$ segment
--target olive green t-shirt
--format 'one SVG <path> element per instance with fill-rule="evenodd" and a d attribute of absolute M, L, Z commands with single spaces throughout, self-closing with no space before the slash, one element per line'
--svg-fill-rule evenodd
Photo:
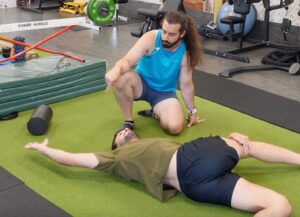
<path fill-rule="evenodd" d="M 95 169 L 103 171 L 113 175 L 119 176 L 129 181 L 137 181 L 145 185 L 148 191 L 154 196 L 163 202 L 176 195 L 176 190 L 173 188 L 164 188 L 164 178 L 167 172 L 172 157 L 181 144 L 168 139 L 158 138 L 152 138 L 150 139 L 143 139 L 129 143 L 110 152 L 95 153 L 100 163 Z"/>

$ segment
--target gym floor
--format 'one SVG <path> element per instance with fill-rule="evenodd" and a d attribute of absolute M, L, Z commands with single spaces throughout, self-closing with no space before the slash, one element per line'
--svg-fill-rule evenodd
<path fill-rule="evenodd" d="M 33 136 L 26 130 L 26 124 L 33 110 L 21 111 L 18 118 L 0 123 L 1 151 L 0 165 L 25 183 L 29 187 L 46 199 L 52 202 L 73 216 L 110 216 L 114 217 L 125 216 L 162 216 L 167 217 L 194 216 L 231 217 L 252 216 L 252 214 L 220 206 L 193 202 L 181 194 L 166 203 L 162 203 L 147 194 L 143 186 L 133 182 L 123 182 L 118 178 L 94 171 L 65 167 L 50 162 L 35 153 L 26 151 L 23 146 L 26 142 L 34 140 L 40 141 L 47 136 L 51 142 L 51 146 L 74 152 L 106 151 L 110 148 L 107 143 L 111 141 L 111 136 L 119 126 L 122 120 L 119 108 L 113 97 L 112 91 L 105 93 L 99 90 L 98 92 L 66 101 L 55 103 L 50 105 L 55 113 L 50 126 L 45 136 L 39 137 Z M 207 119 L 203 125 L 196 126 L 184 131 L 181 135 L 176 138 L 180 142 L 184 142 L 200 136 L 215 135 L 226 135 L 234 130 L 251 136 L 254 140 L 261 140 L 280 145 L 300 153 L 299 140 L 300 134 L 276 126 L 196 96 L 196 104 L 200 109 L 199 114 Z M 106 60 L 107 69 L 111 68 L 117 60 L 125 54 L 138 38 L 131 37 L 130 32 L 137 29 L 141 24 L 142 20 L 133 20 L 130 24 L 106 27 L 100 32 L 88 29 L 70 30 L 46 43 L 42 47 L 79 55 L 87 55 Z M 240 163 L 235 171 L 247 179 L 256 183 L 273 189 L 287 196 L 293 207 L 293 216 L 299 216 L 299 185 L 300 179 L 299 168 L 282 165 L 263 164 L 259 161 L 249 159 Z M 300 102 L 300 76 L 292 76 L 282 71 L 265 71 L 235 75 L 232 80 L 270 92 Z M 72 17 L 68 14 L 59 14 L 54 10 L 46 11 L 42 14 L 31 13 L 15 8 L 11 9 L 0 10 L 0 24 L 35 21 Z M 198 70 L 216 75 L 222 71 L 236 66 L 249 65 L 243 63 L 204 54 L 202 64 L 197 67 Z M 136 131 L 144 138 L 157 136 L 175 138 L 168 135 L 158 127 L 158 123 L 154 120 L 136 116 Z M 0 34 L 12 38 L 16 36 L 22 36 L 26 38 L 26 43 L 34 44 L 57 31 L 61 28 L 50 28 L 50 29 L 5 33 Z M 213 40 L 203 40 L 205 47 L 212 49 L 227 50 L 236 47 L 236 43 L 225 43 Z M 267 54 L 272 49 L 262 49 L 243 54 L 250 57 L 251 65 L 259 64 L 261 57 Z M 145 103 L 137 102 L 134 108 L 134 115 L 139 110 L 147 108 Z M 17 200 L 11 202 L 10 207 L 15 210 L 21 207 Z"/>
<path fill-rule="evenodd" d="M 88 55 L 107 60 L 107 70 L 121 57 L 124 55 L 137 39 L 131 36 L 130 32 L 137 29 L 141 24 L 141 22 L 133 22 L 129 24 L 112 27 L 104 27 L 101 32 L 93 30 L 69 31 L 46 43 L 43 47 L 69 52 Z M 259 89 L 298 101 L 300 101 L 300 76 L 292 76 L 285 72 L 275 70 L 271 71 L 266 71 L 237 74 L 231 79 Z M 262 57 L 273 49 L 268 48 L 263 48 L 243 54 L 241 54 L 250 58 L 251 63 L 249 64 L 208 55 L 204 55 L 203 63 L 196 68 L 199 70 L 216 75 L 224 70 L 239 66 L 259 65 Z M 11 9 L 1 10 L 0 17 L 0 24 L 4 24 L 31 21 L 36 21 L 61 18 L 72 17 L 72 15 L 64 14 L 60 14 L 53 10 L 46 11 L 42 14 L 38 14 L 24 11 L 16 8 Z M 28 31 L 7 33 L 5 35 L 11 37 L 19 35 L 25 37 L 27 43 L 35 43 L 55 32 L 56 28 L 49 29 Z M 213 40 L 203 39 L 206 48 L 221 50 L 225 51 L 236 48 L 238 46 L 236 43 L 224 42 Z M 17 16 L 10 16 L 13 14 L 17 14 Z"/>

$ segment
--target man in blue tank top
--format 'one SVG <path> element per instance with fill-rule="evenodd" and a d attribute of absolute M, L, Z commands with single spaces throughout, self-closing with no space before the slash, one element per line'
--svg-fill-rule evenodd
<path fill-rule="evenodd" d="M 145 116 L 150 116 L 159 120 L 161 126 L 171 134 L 178 134 L 184 129 L 184 113 L 176 94 L 177 83 L 179 83 L 183 98 L 188 114 L 188 121 L 187 128 L 204 120 L 197 116 L 197 111 L 194 101 L 194 85 L 192 79 L 192 72 L 196 65 L 200 62 L 201 56 L 201 47 L 198 33 L 195 25 L 190 17 L 183 13 L 179 12 L 169 12 L 165 17 L 163 21 L 162 29 L 150 31 L 144 34 L 136 43 L 125 56 L 121 58 L 105 76 L 107 86 L 107 90 L 113 86 L 116 98 L 121 108 L 125 121 L 124 126 L 133 129 L 134 125 L 132 110 L 133 101 L 142 100 L 146 101 L 152 106 L 150 110 L 140 111 L 138 114 Z"/>

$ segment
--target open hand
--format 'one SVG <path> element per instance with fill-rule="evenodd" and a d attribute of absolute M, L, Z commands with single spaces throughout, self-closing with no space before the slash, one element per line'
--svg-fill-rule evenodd
<path fill-rule="evenodd" d="M 202 118 L 197 116 L 196 114 L 191 114 L 187 119 L 188 122 L 187 127 L 189 128 L 193 126 L 191 125 L 197 125 L 205 121 L 206 120 Z"/>
<path fill-rule="evenodd" d="M 110 71 L 105 74 L 105 78 L 106 86 L 105 92 L 108 92 L 114 84 L 118 79 L 120 75 L 111 70 L 112 71 Z"/>
<path fill-rule="evenodd" d="M 41 143 L 35 142 L 31 142 L 25 145 L 25 148 L 28 149 L 39 150 L 41 147 L 49 145 L 48 144 L 48 138 L 47 138 Z"/>
<path fill-rule="evenodd" d="M 230 134 L 229 138 L 231 138 L 237 142 L 241 145 L 243 146 L 245 153 L 249 153 L 249 152 L 251 148 L 251 143 L 249 138 L 248 137 L 248 136 L 238 133 L 234 133 Z"/>

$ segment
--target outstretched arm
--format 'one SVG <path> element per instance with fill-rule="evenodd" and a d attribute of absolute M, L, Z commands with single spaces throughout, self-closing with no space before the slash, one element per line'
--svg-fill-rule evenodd
<path fill-rule="evenodd" d="M 71 153 L 61 150 L 49 147 L 48 144 L 48 139 L 46 138 L 42 143 L 34 142 L 29 143 L 25 145 L 25 148 L 29 150 L 35 150 L 42 154 L 43 155 L 57 163 L 68 166 L 82 167 L 86 168 L 90 168 L 92 169 L 96 167 L 99 163 L 99 161 L 93 153 Z"/>

